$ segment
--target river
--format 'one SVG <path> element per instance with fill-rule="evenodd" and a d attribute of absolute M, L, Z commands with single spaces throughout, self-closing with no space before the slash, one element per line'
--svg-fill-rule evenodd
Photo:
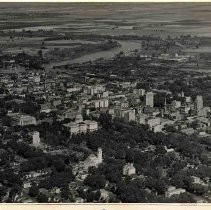
<path fill-rule="evenodd" d="M 74 59 L 62 61 L 60 62 L 56 62 L 54 63 L 52 62 L 48 65 L 44 67 L 48 68 L 48 69 L 53 67 L 54 66 L 59 66 L 76 63 L 80 63 L 97 60 L 98 59 L 100 58 L 109 59 L 113 57 L 117 54 L 122 51 L 126 54 L 127 54 L 137 49 L 141 49 L 142 46 L 141 41 L 136 40 L 132 40 L 130 41 L 117 41 L 120 43 L 121 47 L 115 48 L 113 48 L 109 50 L 96 52 L 94 53 L 90 53 Z"/>

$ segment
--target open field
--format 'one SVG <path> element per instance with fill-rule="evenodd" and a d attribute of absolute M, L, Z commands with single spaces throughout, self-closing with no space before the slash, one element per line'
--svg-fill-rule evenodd
<path fill-rule="evenodd" d="M 193 4 L 142 4 L 107 4 L 53 4 L 49 5 L 45 4 L 24 4 L 23 2 L 21 8 L 18 4 L 9 5 L 1 3 L 0 6 L 0 20 L 1 18 L 0 27 L 1 29 L 32 30 L 52 30 L 50 29 L 60 30 L 65 29 L 74 32 L 95 32 L 101 34 L 113 34 L 119 33 L 130 34 L 146 34 L 151 33 L 155 35 L 159 33 L 160 30 L 161 35 L 171 34 L 180 33 L 189 33 L 198 34 L 200 30 L 201 35 L 209 35 L 209 30 L 211 23 L 211 6 L 208 4 L 201 4 L 197 3 Z M 142 28 L 138 30 L 133 30 L 134 26 Z M 28 7 L 26 12 L 24 7 Z M 115 30 L 110 30 L 112 28 Z"/>
<path fill-rule="evenodd" d="M 118 4 L 100 3 L 88 4 L 90 3 L 71 3 L 63 3 L 59 4 L 55 3 L 50 4 L 22 3 L 21 7 L 14 3 L 12 4 L 0 3 L 0 44 L 2 52 L 12 52 L 17 53 L 21 51 L 34 55 L 42 48 L 44 54 L 55 49 L 76 49 L 81 46 L 88 44 L 95 44 L 104 39 L 114 39 L 120 43 L 118 39 L 118 35 L 133 36 L 158 36 L 165 39 L 167 36 L 175 37 L 183 35 L 189 35 L 211 38 L 211 4 L 202 4 L 198 3 L 170 4 L 158 3 L 154 4 L 134 3 L 129 4 L 125 3 Z M 107 51 L 98 52 L 93 52 L 84 56 L 65 61 L 69 63 L 78 62 L 83 62 L 96 59 L 103 57 L 110 58 L 121 51 L 127 53 L 136 49 L 140 49 L 139 45 L 135 46 L 131 37 L 132 42 L 125 44 L 121 47 Z M 210 52 L 211 43 L 196 49 L 185 49 L 185 52 L 196 53 Z M 72 38 L 63 37 L 64 33 Z M 83 34 L 84 37 L 74 38 Z M 105 36 L 108 38 L 99 38 Z M 47 40 L 49 36 L 51 40 Z"/>

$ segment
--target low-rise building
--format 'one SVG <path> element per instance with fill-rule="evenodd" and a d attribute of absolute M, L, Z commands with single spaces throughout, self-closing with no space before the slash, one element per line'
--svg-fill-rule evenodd
<path fill-rule="evenodd" d="M 70 133 L 73 134 L 78 134 L 79 132 L 79 127 L 78 123 L 72 122 L 73 123 L 69 123 L 68 126 L 70 129 Z"/>
<path fill-rule="evenodd" d="M 79 133 L 86 133 L 87 131 L 87 124 L 83 122 L 80 122 L 78 126 L 79 126 Z"/>
<path fill-rule="evenodd" d="M 98 130 L 98 123 L 96 121 L 86 120 L 83 122 L 86 123 L 87 127 L 87 129 L 90 133 L 91 132 Z"/>
<path fill-rule="evenodd" d="M 175 108 L 180 108 L 181 106 L 181 101 L 173 100 L 172 102 L 172 106 Z"/>
<path fill-rule="evenodd" d="M 192 128 L 186 128 L 184 129 L 183 129 L 179 132 L 186 134 L 187 135 L 191 135 L 195 133 L 195 130 Z"/>
<path fill-rule="evenodd" d="M 156 117 L 158 118 L 149 118 L 146 120 L 146 124 L 149 125 L 149 126 L 151 129 L 156 126 L 159 125 L 160 125 L 161 121 L 160 118 Z"/>
<path fill-rule="evenodd" d="M 22 126 L 31 125 L 36 125 L 36 118 L 32 116 L 28 115 L 19 115 L 15 118 L 18 120 L 18 125 Z"/>
<path fill-rule="evenodd" d="M 185 193 L 187 191 L 185 189 L 179 188 L 176 189 L 174 186 L 170 186 L 167 191 L 166 190 L 165 196 L 169 198 L 174 195 L 178 195 L 182 193 Z"/>
<path fill-rule="evenodd" d="M 133 163 L 127 163 L 123 168 L 123 175 L 128 176 L 136 174 L 136 169 L 133 165 Z"/>

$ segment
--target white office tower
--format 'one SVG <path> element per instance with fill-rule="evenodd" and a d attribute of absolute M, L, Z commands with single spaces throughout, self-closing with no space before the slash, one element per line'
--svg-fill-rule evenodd
<path fill-rule="evenodd" d="M 35 131 L 35 133 L 34 131 L 32 135 L 33 145 L 37 147 L 38 146 L 40 145 L 40 139 L 39 132 Z"/>
<path fill-rule="evenodd" d="M 98 160 L 98 164 L 101 164 L 103 161 L 103 157 L 102 148 L 98 148 L 97 155 Z"/>
<path fill-rule="evenodd" d="M 147 106 L 154 107 L 154 93 L 152 92 L 148 92 L 147 91 L 145 100 L 146 104 L 145 105 Z"/>
<path fill-rule="evenodd" d="M 197 111 L 201 111 L 199 110 L 203 109 L 203 99 L 201 95 L 197 95 L 195 101 L 195 110 Z"/>

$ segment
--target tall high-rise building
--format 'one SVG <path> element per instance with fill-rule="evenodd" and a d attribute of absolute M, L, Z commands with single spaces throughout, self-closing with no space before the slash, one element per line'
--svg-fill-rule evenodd
<path fill-rule="evenodd" d="M 101 164 L 103 161 L 103 155 L 102 148 L 98 148 L 97 154 L 98 164 Z"/>
<path fill-rule="evenodd" d="M 37 147 L 38 146 L 40 145 L 40 133 L 36 131 L 34 131 L 32 135 L 33 143 L 33 145 Z"/>
<path fill-rule="evenodd" d="M 197 111 L 201 111 L 199 110 L 203 109 L 203 97 L 201 95 L 197 95 L 195 101 L 195 110 Z"/>
<path fill-rule="evenodd" d="M 154 107 L 154 93 L 152 92 L 148 92 L 146 93 L 145 104 L 147 106 Z"/>

